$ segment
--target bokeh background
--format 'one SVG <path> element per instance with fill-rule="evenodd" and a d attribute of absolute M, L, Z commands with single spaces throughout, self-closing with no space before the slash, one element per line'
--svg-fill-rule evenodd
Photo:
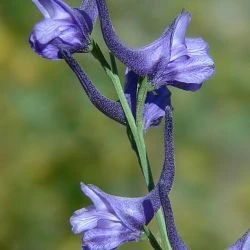
<path fill-rule="evenodd" d="M 93 107 L 82 90 L 76 78 L 63 61 L 52 62 L 41 58 L 30 49 L 28 38 L 34 24 L 41 20 L 42 16 L 31 1 L 1 0 L 0 7 L 0 250 L 67 250 L 80 249 L 80 236 L 73 235 L 69 223 L 69 218 L 75 210 L 90 204 L 89 200 L 82 195 L 79 186 L 80 181 L 96 184 L 109 193 L 125 196 L 134 196 L 146 194 L 146 189 L 135 156 L 131 150 L 123 127 L 107 118 Z M 204 85 L 199 92 L 193 93 L 172 89 L 172 101 L 175 108 L 175 135 L 177 172 L 175 185 L 171 197 L 178 227 L 183 237 L 193 250 L 224 249 L 242 235 L 250 225 L 250 51 L 250 0 L 180 0 L 176 1 L 166 0 L 153 1 L 149 0 L 109 0 L 110 11 L 117 31 L 124 41 L 133 46 L 141 46 L 150 42 L 157 38 L 173 18 L 184 8 L 192 12 L 193 18 L 188 32 L 188 36 L 202 36 L 209 42 L 216 65 L 216 75 Z M 117 98 L 112 85 L 94 59 L 89 55 L 82 54 L 77 57 L 99 89 L 112 98 Z M 163 158 L 163 125 L 147 133 L 147 144 L 156 180 L 161 170 Z M 137 244 L 133 243 L 125 245 L 120 249 L 151 249 L 145 241 Z M 97 23 L 93 36 L 100 44 L 103 50 L 107 50 L 101 38 L 99 23 Z M 80 0 L 67 1 L 74 6 L 80 6 Z M 120 64 L 119 68 L 122 78 L 124 69 Z"/>

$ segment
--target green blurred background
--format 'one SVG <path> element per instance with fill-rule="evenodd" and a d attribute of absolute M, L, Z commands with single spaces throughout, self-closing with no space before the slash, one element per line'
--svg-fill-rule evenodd
<path fill-rule="evenodd" d="M 116 195 L 129 196 L 144 195 L 146 190 L 135 156 L 132 152 L 126 137 L 125 129 L 95 110 L 83 92 L 76 78 L 63 61 L 54 62 L 40 58 L 29 48 L 28 37 L 34 24 L 41 20 L 42 16 L 31 1 L 1 0 L 0 7 L 0 180 L 0 250 L 67 250 L 80 249 L 80 236 L 73 235 L 69 223 L 69 218 L 74 210 L 91 204 L 82 194 L 79 187 L 80 181 L 96 184 L 108 192 Z M 110 11 L 117 31 L 124 41 L 133 46 L 141 46 L 156 39 L 173 18 L 184 8 L 192 12 L 193 18 L 188 32 L 188 36 L 202 36 L 209 42 L 216 65 L 216 75 L 204 85 L 199 92 L 193 93 L 172 89 L 172 101 L 175 108 L 175 135 L 177 172 L 175 185 L 171 197 L 178 227 L 184 238 L 191 248 L 204 250 L 224 249 L 242 235 L 250 225 L 250 44 L 250 0 L 244 0 L 159 0 L 155 1 L 145 0 L 109 0 Z M 97 86 L 108 96 L 116 98 L 112 85 L 91 55 L 77 55 L 81 63 Z M 151 129 L 147 135 L 148 148 L 156 180 L 159 175 L 163 159 L 163 125 L 158 129 Z M 120 249 L 150 249 L 145 241 L 137 244 L 133 243 L 125 245 Z M 105 51 L 98 23 L 93 35 Z M 67 1 L 78 7 L 81 1 Z M 119 68 L 122 76 L 124 69 L 120 64 Z"/>

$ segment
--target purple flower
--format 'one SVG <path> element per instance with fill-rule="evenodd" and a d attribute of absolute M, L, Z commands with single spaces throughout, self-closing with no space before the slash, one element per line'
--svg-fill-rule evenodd
<path fill-rule="evenodd" d="M 143 226 L 148 224 L 160 206 L 159 201 L 158 190 L 156 189 L 144 197 L 134 198 L 129 198 L 114 196 L 106 193 L 93 185 L 86 185 L 81 182 L 81 188 L 84 194 L 92 200 L 93 205 L 79 210 L 74 213 L 70 220 L 73 232 L 77 234 L 84 233 L 83 242 L 83 249 L 94 250 L 108 250 L 115 249 L 124 243 L 131 241 L 138 241 L 141 237 L 143 233 Z"/>
<path fill-rule="evenodd" d="M 170 102 L 170 98 L 171 94 L 169 90 L 164 86 L 163 86 L 158 89 L 157 90 L 148 92 L 144 107 L 144 129 L 146 130 L 150 128 L 151 127 L 158 126 L 165 115 L 165 109 L 166 107 L 171 105 Z M 136 108 L 137 92 L 139 80 L 139 75 L 138 75 L 132 71 L 127 69 L 126 71 L 125 94 L 134 116 L 136 119 Z"/>
<path fill-rule="evenodd" d="M 250 228 L 237 242 L 228 248 L 228 250 L 249 250 L 250 248 Z"/>
<path fill-rule="evenodd" d="M 33 50 L 43 57 L 50 59 L 58 59 L 62 58 L 60 54 L 60 49 L 68 50 L 71 53 L 88 51 L 91 41 L 89 36 L 93 28 L 93 25 L 97 16 L 97 8 L 95 2 L 90 0 L 85 0 L 81 9 L 74 9 L 72 8 L 61 0 L 33 0 L 33 1 L 44 16 L 44 20 L 36 24 L 30 36 L 29 41 Z"/>
<path fill-rule="evenodd" d="M 191 18 L 191 14 L 189 12 L 183 11 L 174 21 L 167 30 L 165 30 L 161 37 L 152 43 L 141 48 L 135 49 L 130 48 L 121 41 L 115 32 L 108 11 L 105 0 L 96 0 L 98 8 L 102 31 L 105 42 L 114 55 L 120 60 L 129 68 L 141 76 L 147 76 L 157 88 L 164 85 L 171 85 L 186 90 L 195 91 L 199 89 L 204 81 L 209 79 L 214 74 L 214 63 L 212 59 L 209 55 L 209 51 L 208 44 L 201 38 L 185 38 L 185 34 Z"/>

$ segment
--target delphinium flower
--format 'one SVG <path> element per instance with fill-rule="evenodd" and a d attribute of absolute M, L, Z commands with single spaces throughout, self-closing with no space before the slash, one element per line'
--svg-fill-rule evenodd
<path fill-rule="evenodd" d="M 161 37 L 149 45 L 136 49 L 130 48 L 121 41 L 115 32 L 110 17 L 108 9 L 106 4 L 106 0 L 96 0 L 98 8 L 103 37 L 108 47 L 113 54 L 129 68 L 141 76 L 147 76 L 151 82 L 157 89 L 163 85 L 171 85 L 185 90 L 196 91 L 201 87 L 203 82 L 211 77 L 214 72 L 214 63 L 212 59 L 209 55 L 209 51 L 208 44 L 201 38 L 186 38 L 185 35 L 187 28 L 191 19 L 191 14 L 184 10 L 174 21 L 167 30 L 165 30 Z"/>
<path fill-rule="evenodd" d="M 70 220 L 73 232 L 77 234 L 84 233 L 82 242 L 84 250 L 112 250 L 129 241 L 138 241 L 142 236 L 144 226 L 148 224 L 161 206 L 161 198 L 158 194 L 162 194 L 168 199 L 168 195 L 173 185 L 175 168 L 174 159 L 173 129 L 172 118 L 172 109 L 168 106 L 166 109 L 165 152 L 165 158 L 160 178 L 157 185 L 155 187 L 149 194 L 143 197 L 133 198 L 120 197 L 108 194 L 104 192 L 95 186 L 91 185 L 86 185 L 82 183 L 81 186 L 83 193 L 91 199 L 94 205 L 76 211 L 73 215 Z M 170 233 L 169 236 L 171 243 L 173 242 L 174 249 L 183 249 L 184 243 L 177 231 L 174 221 L 170 203 L 163 203 L 165 206 L 164 211 L 170 211 L 168 218 L 171 223 L 166 227 Z"/>
<path fill-rule="evenodd" d="M 72 8 L 61 0 L 32 0 L 36 5 L 44 16 L 45 19 L 35 25 L 30 37 L 29 41 L 33 50 L 43 57 L 50 59 L 61 59 L 60 49 L 66 49 L 71 53 L 88 51 L 91 46 L 91 42 L 90 35 L 97 17 L 97 8 L 95 2 L 90 0 L 84 1 L 81 9 L 74 9 Z"/>
<path fill-rule="evenodd" d="M 119 197 L 107 194 L 95 186 L 93 185 L 86 185 L 82 183 L 81 188 L 84 194 L 92 200 L 93 205 L 79 210 L 74 213 L 70 220 L 73 232 L 77 234 L 84 232 L 83 243 L 83 249 L 96 250 L 108 250 L 115 249 L 120 246 L 120 245 L 130 241 L 138 241 L 141 237 L 143 233 L 143 226 L 149 223 L 160 206 L 157 191 L 156 189 L 144 197 L 134 198 Z"/>
<path fill-rule="evenodd" d="M 229 250 L 249 250 L 250 248 L 250 229 L 248 229 L 248 231 L 234 244 L 227 249 Z"/>
<path fill-rule="evenodd" d="M 105 114 L 111 117 L 118 122 L 125 124 L 126 120 L 120 103 L 109 99 L 102 95 L 96 87 L 91 81 L 74 58 L 70 54 L 87 49 L 90 44 L 90 38 L 89 36 L 91 33 L 98 14 L 96 2 L 91 0 L 85 0 L 79 9 L 73 9 L 61 0 L 33 0 L 33 1 L 46 18 L 35 26 L 30 36 L 30 44 L 34 51 L 40 55 L 48 59 L 60 59 L 64 58 L 75 73 L 92 103 Z"/>

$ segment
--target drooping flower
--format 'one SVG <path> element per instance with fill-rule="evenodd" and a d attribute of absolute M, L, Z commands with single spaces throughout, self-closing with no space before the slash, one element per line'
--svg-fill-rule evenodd
<path fill-rule="evenodd" d="M 248 231 L 234 244 L 227 249 L 229 250 L 249 250 L 250 248 L 250 229 L 248 229 Z"/>
<path fill-rule="evenodd" d="M 187 28 L 191 19 L 191 15 L 189 12 L 183 11 L 174 21 L 167 30 L 165 30 L 161 37 L 152 43 L 141 48 L 136 49 L 130 48 L 121 41 L 115 32 L 110 17 L 108 9 L 106 4 L 106 0 L 96 0 L 98 8 L 102 31 L 104 39 L 111 52 L 129 68 L 141 76 L 147 76 L 156 87 L 158 88 L 164 85 L 171 85 L 185 90 L 196 91 L 201 87 L 203 82 L 209 79 L 214 74 L 214 63 L 212 59 L 209 55 L 209 51 L 208 44 L 201 38 L 186 38 L 185 35 Z"/>
<path fill-rule="evenodd" d="M 93 205 L 79 210 L 74 213 L 70 220 L 73 232 L 77 234 L 84 233 L 83 242 L 83 249 L 94 250 L 108 250 L 115 249 L 126 242 L 133 241 L 138 241 L 141 237 L 143 233 L 143 226 L 148 224 L 160 206 L 159 202 L 158 193 L 156 189 L 148 195 L 144 197 L 134 198 L 129 198 L 114 196 L 106 193 L 93 185 L 86 185 L 82 183 L 81 188 L 84 194 L 92 200 Z"/>
<path fill-rule="evenodd" d="M 61 53 L 62 56 L 78 78 L 82 86 L 90 100 L 98 109 L 110 118 L 120 123 L 125 125 L 127 121 L 120 102 L 112 100 L 108 98 L 101 94 L 78 63 L 72 56 L 70 52 L 62 50 Z M 160 121 L 165 114 L 165 107 L 170 105 L 170 98 L 171 92 L 164 86 L 154 91 L 148 92 L 144 108 L 144 129 L 146 130 L 151 127 L 159 125 Z M 137 92 L 139 81 L 139 76 L 132 71 L 127 69 L 126 72 L 125 88 L 124 91 L 126 96 L 132 112 L 136 119 L 136 104 Z"/>
<path fill-rule="evenodd" d="M 74 9 L 72 8 L 61 0 L 33 0 L 33 1 L 44 16 L 45 19 L 35 25 L 29 39 L 32 49 L 41 56 L 50 59 L 61 59 L 60 49 L 65 49 L 71 53 L 88 51 L 91 43 L 90 37 L 97 14 L 97 8 L 95 2 L 90 0 L 84 1 L 81 9 Z"/>

